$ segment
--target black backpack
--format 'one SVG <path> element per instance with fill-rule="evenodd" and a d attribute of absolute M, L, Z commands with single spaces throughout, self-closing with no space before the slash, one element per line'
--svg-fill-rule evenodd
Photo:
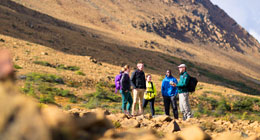
<path fill-rule="evenodd" d="M 191 75 L 187 86 L 188 92 L 195 92 L 196 86 L 198 82 L 198 81 L 195 77 L 191 77 Z"/>

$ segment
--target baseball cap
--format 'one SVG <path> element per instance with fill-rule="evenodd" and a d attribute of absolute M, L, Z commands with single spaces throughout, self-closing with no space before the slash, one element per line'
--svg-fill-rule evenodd
<path fill-rule="evenodd" d="M 178 68 L 185 67 L 187 66 L 184 64 L 180 64 L 178 67 Z"/>

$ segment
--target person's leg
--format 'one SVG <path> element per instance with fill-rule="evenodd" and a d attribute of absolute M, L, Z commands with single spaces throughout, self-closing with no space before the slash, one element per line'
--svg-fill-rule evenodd
<path fill-rule="evenodd" d="M 187 119 L 185 113 L 185 112 L 183 105 L 184 101 L 185 103 L 185 98 L 182 92 L 181 94 L 180 92 L 179 97 L 179 103 L 180 111 L 181 111 L 183 116 L 183 120 L 186 120 Z"/>
<path fill-rule="evenodd" d="M 143 107 L 142 105 L 144 111 L 144 109 L 145 109 L 149 101 L 150 100 L 143 99 Z"/>
<path fill-rule="evenodd" d="M 192 115 L 189 102 L 189 93 L 187 92 L 188 93 L 183 93 L 184 98 L 183 107 L 185 118 L 187 119 L 192 117 Z"/>
<path fill-rule="evenodd" d="M 155 98 L 154 98 L 150 100 L 149 99 L 150 105 L 150 107 L 152 116 L 156 115 L 155 114 L 155 111 L 154 106 Z"/>
<path fill-rule="evenodd" d="M 139 89 L 138 91 L 139 105 L 139 113 L 140 115 L 143 114 L 143 109 L 142 105 L 143 103 L 143 98 L 145 90 L 143 89 Z"/>
<path fill-rule="evenodd" d="M 132 115 L 135 115 L 136 114 L 135 110 L 137 99 L 138 95 L 137 97 L 138 93 L 137 89 L 134 89 L 133 92 L 133 98 L 132 111 Z"/>
<path fill-rule="evenodd" d="M 130 91 L 127 93 L 128 97 L 127 102 L 128 100 L 127 110 L 129 114 L 133 103 L 133 101 Z"/>
<path fill-rule="evenodd" d="M 122 109 L 123 113 L 125 113 L 127 101 L 126 98 L 126 94 L 121 90 L 120 89 L 120 93 L 122 97 Z"/>
<path fill-rule="evenodd" d="M 176 119 L 178 119 L 178 108 L 177 107 L 176 96 L 173 96 L 169 99 L 171 99 L 171 103 L 174 117 Z"/>
<path fill-rule="evenodd" d="M 164 105 L 165 111 L 165 115 L 169 115 L 170 101 L 169 97 L 163 97 Z"/>

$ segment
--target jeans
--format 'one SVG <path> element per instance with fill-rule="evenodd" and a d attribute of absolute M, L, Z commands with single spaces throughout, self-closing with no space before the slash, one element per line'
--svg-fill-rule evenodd
<path fill-rule="evenodd" d="M 150 103 L 150 107 L 152 116 L 156 115 L 155 114 L 155 111 L 154 106 L 155 98 L 148 100 L 144 99 L 143 102 L 143 109 L 145 109 L 148 103 L 149 101 Z"/>
<path fill-rule="evenodd" d="M 126 92 L 125 92 L 121 90 L 120 89 L 120 93 L 122 96 L 122 110 L 124 113 L 126 109 L 128 112 L 130 112 L 132 105 L 133 101 L 130 91 Z M 127 104 L 128 102 L 128 106 Z"/>
<path fill-rule="evenodd" d="M 165 109 L 165 113 L 166 115 L 170 115 L 170 110 L 169 112 L 170 108 L 170 104 L 172 106 L 174 118 L 177 119 L 178 119 L 178 112 L 177 105 L 176 96 L 172 96 L 168 97 L 167 96 L 163 96 L 164 105 Z"/>

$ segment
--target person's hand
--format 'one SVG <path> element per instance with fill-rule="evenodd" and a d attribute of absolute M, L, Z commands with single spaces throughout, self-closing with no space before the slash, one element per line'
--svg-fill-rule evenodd
<path fill-rule="evenodd" d="M 175 87 L 177 86 L 176 83 L 172 83 L 172 86 Z"/>

